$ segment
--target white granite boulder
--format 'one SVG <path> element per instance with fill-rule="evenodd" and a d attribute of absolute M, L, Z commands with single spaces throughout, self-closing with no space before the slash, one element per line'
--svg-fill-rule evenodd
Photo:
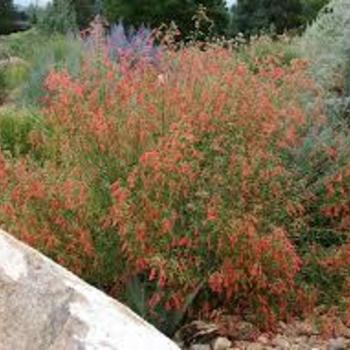
<path fill-rule="evenodd" d="M 6 233 L 0 230 L 0 350 L 131 350 L 180 350 L 174 343 L 126 307 L 84 282 L 74 275 L 33 249 L 18 241 Z"/>

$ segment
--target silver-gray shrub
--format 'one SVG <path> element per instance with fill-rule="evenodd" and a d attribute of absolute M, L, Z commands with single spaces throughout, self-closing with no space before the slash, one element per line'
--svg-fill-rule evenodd
<path fill-rule="evenodd" d="M 310 25 L 307 28 L 301 39 L 299 40 L 298 47 L 302 55 L 310 60 L 311 66 L 311 72 L 318 83 L 327 90 L 331 90 L 337 87 L 338 83 L 344 83 L 344 78 L 348 69 L 350 60 L 350 0 L 332 0 L 321 12 L 317 19 Z"/>

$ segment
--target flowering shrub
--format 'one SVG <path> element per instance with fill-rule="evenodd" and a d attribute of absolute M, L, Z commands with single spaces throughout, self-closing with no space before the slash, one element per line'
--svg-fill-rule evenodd
<path fill-rule="evenodd" d="M 111 191 L 114 202 L 108 217 L 108 224 L 115 226 L 120 237 L 122 250 L 128 261 L 126 275 L 145 274 L 160 287 L 150 300 L 152 306 L 163 303 L 167 309 L 178 309 L 190 293 L 204 280 L 208 288 L 216 297 L 208 300 L 214 307 L 218 302 L 259 313 L 267 324 L 272 324 L 277 316 L 285 316 L 288 312 L 288 299 L 296 290 L 295 277 L 301 266 L 301 261 L 288 238 L 293 232 L 287 232 L 288 223 L 302 208 L 296 194 L 297 186 L 293 180 L 294 175 L 284 167 L 279 155 L 281 149 L 298 143 L 306 118 L 299 102 L 299 88 L 307 88 L 308 82 L 302 74 L 304 63 L 296 60 L 291 67 L 282 68 L 274 61 L 268 59 L 257 74 L 251 72 L 243 65 L 233 63 L 229 53 L 223 50 L 213 49 L 207 53 L 185 50 L 178 55 L 179 65 L 177 73 L 185 76 L 177 93 L 183 96 L 177 105 L 181 113 L 170 126 L 170 132 L 160 138 L 157 146 L 143 153 L 134 169 L 128 175 L 126 184 L 118 179 L 113 185 Z M 189 60 L 196 69 L 188 71 Z M 215 57 L 215 64 L 208 57 Z"/>
<path fill-rule="evenodd" d="M 44 117 L 25 134 L 26 152 L 0 155 L 0 224 L 28 243 L 40 249 L 84 278 L 113 295 L 124 296 L 130 282 L 147 286 L 145 317 L 153 317 L 159 308 L 171 312 L 184 311 L 184 305 L 189 306 L 192 316 L 219 307 L 244 313 L 254 313 L 261 324 L 271 326 L 280 318 L 285 318 L 292 314 L 297 303 L 305 304 L 314 294 L 306 295 L 297 282 L 301 273 L 311 264 L 298 241 L 307 231 L 311 215 L 325 219 L 328 226 L 346 236 L 348 222 L 347 213 L 348 173 L 330 178 L 323 190 L 316 192 L 307 187 L 310 177 L 300 171 L 295 155 L 314 126 L 320 122 L 318 103 L 305 106 L 304 100 L 317 102 L 317 92 L 307 76 L 305 62 L 276 55 L 256 58 L 254 47 L 245 51 L 243 58 L 215 44 L 208 44 L 204 51 L 194 45 L 176 51 L 164 50 L 157 65 L 147 59 L 136 60 L 133 65 L 116 62 L 108 53 L 106 41 L 99 38 L 98 45 L 105 45 L 82 62 L 79 70 L 74 76 L 63 70 L 51 71 L 45 81 L 46 96 L 41 111 Z M 327 269 L 346 261 L 346 239 L 334 247 L 333 260 L 317 259 L 317 266 Z M 328 148 L 330 160 L 334 157 Z"/>
<path fill-rule="evenodd" d="M 318 260 L 317 262 L 324 275 L 332 282 L 327 284 L 328 289 L 336 289 L 332 294 L 337 296 L 339 303 L 350 303 L 349 285 L 350 279 L 350 237 L 349 233 L 350 225 L 349 207 L 350 181 L 350 169 L 348 164 L 331 176 L 328 176 L 323 183 L 323 190 L 317 199 L 319 204 L 317 208 L 319 211 L 317 216 L 318 220 L 318 228 L 314 222 L 315 228 L 323 233 L 314 248 L 314 253 Z"/>
<path fill-rule="evenodd" d="M 19 159 L 12 159 L 3 155 L 1 172 L 3 184 L 0 197 L 0 224 L 28 243 L 33 245 L 99 287 L 108 289 L 115 279 L 116 269 L 124 270 L 122 262 L 114 263 L 118 252 L 117 236 L 101 226 L 110 204 L 109 186 L 117 178 L 124 178 L 139 157 L 166 128 L 163 109 L 163 95 L 155 69 L 142 62 L 133 70 L 128 70 L 126 66 L 116 66 L 107 58 L 102 60 L 98 58 L 82 64 L 79 75 L 76 79 L 64 70 L 52 71 L 45 80 L 46 97 L 41 111 L 43 115 L 41 122 L 26 133 L 25 137 L 26 149 L 22 158 L 17 152 L 12 152 Z M 3 151 L 7 151 L 10 146 L 15 151 L 23 145 L 8 145 L 7 136 L 4 129 Z"/>

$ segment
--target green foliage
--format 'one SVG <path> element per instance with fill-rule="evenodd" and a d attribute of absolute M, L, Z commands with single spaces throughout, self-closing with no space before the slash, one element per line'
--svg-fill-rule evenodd
<path fill-rule="evenodd" d="M 6 91 L 12 95 L 12 99 L 16 99 L 21 105 L 25 104 L 29 107 L 31 105 L 37 105 L 40 100 L 44 95 L 43 88 L 43 81 L 49 70 L 53 68 L 60 69 L 67 69 L 73 76 L 80 70 L 80 62 L 83 55 L 83 44 L 81 40 L 72 34 L 63 35 L 58 33 L 54 33 L 50 35 L 36 29 L 32 29 L 25 32 L 16 33 L 6 36 L 0 38 L 0 46 L 4 59 L 11 57 L 15 57 L 19 62 L 12 65 L 7 65 L 6 70 L 3 70 L 2 75 L 3 85 L 6 84 Z M 3 86 L 3 98 L 5 91 Z"/>
<path fill-rule="evenodd" d="M 37 122 L 37 118 L 26 111 L 22 111 L 17 109 L 3 108 L 0 112 L 0 148 L 2 152 L 9 154 L 14 157 L 22 156 L 32 151 L 32 147 L 29 136 L 30 132 L 33 130 L 34 126 Z"/>
<path fill-rule="evenodd" d="M 154 325 L 165 334 L 169 336 L 173 336 L 177 329 L 178 330 L 185 319 L 188 311 L 193 305 L 198 294 L 203 286 L 202 284 L 185 298 L 185 301 L 179 310 L 166 310 L 161 302 L 154 307 L 149 304 L 149 302 L 154 294 L 161 292 L 161 289 L 156 287 L 152 281 L 148 281 L 147 276 L 143 275 L 133 276 L 127 283 L 125 290 L 125 301 L 128 306 L 139 315 Z"/>
<path fill-rule="evenodd" d="M 0 67 L 0 107 L 6 96 L 7 90 L 6 80 L 5 73 L 4 69 Z"/>
<path fill-rule="evenodd" d="M 329 0 L 301 0 L 302 6 L 303 6 L 302 15 L 302 19 L 303 23 L 307 24 L 312 22 L 318 15 L 321 9 L 331 1 Z"/>
<path fill-rule="evenodd" d="M 60 33 L 62 34 L 71 32 L 75 32 L 77 29 L 77 19 L 75 10 L 70 0 L 54 0 L 53 2 L 48 4 L 45 10 L 41 16 L 38 20 L 38 27 L 44 32 L 48 34 L 56 33 Z"/>
<path fill-rule="evenodd" d="M 262 37 L 255 36 L 250 38 L 249 42 L 242 38 L 245 44 L 239 46 L 237 51 L 237 55 L 241 61 L 248 66 L 251 70 L 256 72 L 259 71 L 259 67 L 260 63 L 264 58 L 269 56 L 278 57 L 280 61 L 283 66 L 289 66 L 294 59 L 298 59 L 302 58 L 299 52 L 291 44 L 291 40 L 287 35 L 278 36 L 278 40 L 274 40 L 269 36 L 260 36 Z"/>
<path fill-rule="evenodd" d="M 48 72 L 52 69 L 65 69 L 73 75 L 77 74 L 80 68 L 80 64 L 83 54 L 82 42 L 77 38 L 72 35 L 63 36 L 58 34 L 50 37 L 50 40 L 43 45 L 38 46 L 36 49 L 35 55 L 32 59 L 33 63 L 29 71 L 27 80 L 24 84 L 22 90 L 22 97 L 25 103 L 30 104 L 37 104 L 44 95 L 44 91 L 43 82 Z"/>
<path fill-rule="evenodd" d="M 39 47 L 43 46 L 49 41 L 49 37 L 36 29 L 31 29 L 24 32 L 13 33 L 9 35 L 0 37 L 0 46 L 3 50 L 6 56 L 7 57 L 12 56 L 21 58 L 29 62 L 33 60 Z"/>
<path fill-rule="evenodd" d="M 24 85 L 27 80 L 30 68 L 29 65 L 22 61 L 9 65 L 4 73 L 6 84 L 9 90 L 14 90 L 18 87 Z"/>
<path fill-rule="evenodd" d="M 233 7 L 233 14 L 235 26 L 237 31 L 247 34 L 256 34 L 263 30 L 271 31 L 280 34 L 287 30 L 301 26 L 302 5 L 300 0 L 286 0 L 282 1 L 278 0 L 238 0 L 236 6 Z"/>
<path fill-rule="evenodd" d="M 282 1 L 278 0 L 238 0 L 236 5 L 232 7 L 233 15 L 231 32 L 235 33 L 240 32 L 247 34 L 256 34 L 263 31 L 280 34 L 288 30 L 301 28 L 315 19 L 320 9 L 330 0 L 286 0 Z"/>

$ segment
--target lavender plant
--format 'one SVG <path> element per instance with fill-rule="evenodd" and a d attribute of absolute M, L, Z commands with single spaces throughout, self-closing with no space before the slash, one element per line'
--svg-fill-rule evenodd
<path fill-rule="evenodd" d="M 111 61 L 118 63 L 127 61 L 131 65 L 132 65 L 141 60 L 149 64 L 153 64 L 157 65 L 160 61 L 161 49 L 155 42 L 153 32 L 149 28 L 142 26 L 138 29 L 132 28 L 126 29 L 122 23 L 114 24 L 110 26 L 100 17 L 96 17 L 88 30 L 88 34 L 85 38 L 86 49 L 91 52 L 100 52 L 107 49 L 107 53 Z"/>
<path fill-rule="evenodd" d="M 128 30 L 125 29 L 122 23 L 118 23 L 111 27 L 110 32 L 107 36 L 107 46 L 109 55 L 113 60 L 117 60 L 121 57 L 125 57 L 131 60 L 131 62 L 142 60 L 146 61 L 148 63 L 155 64 L 159 62 L 161 52 L 160 47 L 155 44 L 154 40 L 153 33 L 149 28 L 142 26 L 138 29 L 132 28 Z"/>

